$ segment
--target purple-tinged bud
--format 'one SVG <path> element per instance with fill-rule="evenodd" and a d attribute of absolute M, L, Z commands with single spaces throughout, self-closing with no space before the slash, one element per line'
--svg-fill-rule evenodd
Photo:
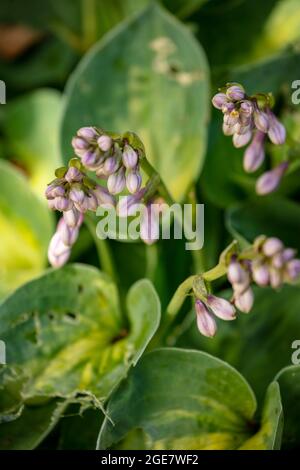
<path fill-rule="evenodd" d="M 256 128 L 260 131 L 264 133 L 267 133 L 270 127 L 270 122 L 268 114 L 263 111 L 262 111 L 257 108 L 254 112 L 254 121 Z"/>
<path fill-rule="evenodd" d="M 142 178 L 140 172 L 135 170 L 129 170 L 127 175 L 126 178 L 126 185 L 128 190 L 131 194 L 135 194 L 140 188 L 142 183 Z"/>
<path fill-rule="evenodd" d="M 268 133 L 268 135 L 272 143 L 276 145 L 280 145 L 284 143 L 285 141 L 286 135 L 286 131 L 284 126 L 283 125 L 277 118 L 272 111 L 268 110 L 268 114 L 270 125 Z"/>
<path fill-rule="evenodd" d="M 222 112 L 225 114 L 229 113 L 236 109 L 235 104 L 231 102 L 229 102 L 225 103 L 222 107 Z"/>
<path fill-rule="evenodd" d="M 138 155 L 136 151 L 129 145 L 126 144 L 123 151 L 122 158 L 124 166 L 129 169 L 134 169 L 136 166 L 138 162 Z"/>
<path fill-rule="evenodd" d="M 236 296 L 234 301 L 235 305 L 241 312 L 245 313 L 249 313 L 252 308 L 254 300 L 253 290 L 249 287 L 248 289 L 241 294 L 240 294 Z"/>
<path fill-rule="evenodd" d="M 225 125 L 226 124 L 228 126 L 233 126 L 238 123 L 239 117 L 239 112 L 236 110 L 231 111 L 233 112 L 227 113 L 225 114 L 223 120 Z"/>
<path fill-rule="evenodd" d="M 63 187 L 59 185 L 50 184 L 46 189 L 45 194 L 45 195 L 47 199 L 53 199 L 57 197 L 62 197 L 65 195 L 65 191 Z"/>
<path fill-rule="evenodd" d="M 65 222 L 64 218 L 62 217 L 59 221 L 57 227 L 57 231 L 60 235 L 62 242 L 67 246 L 72 246 L 75 242 L 78 236 L 79 231 L 79 227 L 77 226 L 73 228 L 74 227 L 69 227 Z"/>
<path fill-rule="evenodd" d="M 78 182 L 82 181 L 83 177 L 83 173 L 75 167 L 71 167 L 69 168 L 68 169 L 66 175 L 65 173 L 65 178 L 68 183 Z"/>
<path fill-rule="evenodd" d="M 210 294 L 207 298 L 206 302 L 209 307 L 216 316 L 222 319 L 227 321 L 236 319 L 235 318 L 235 309 L 232 304 L 228 301 L 222 298 L 220 298 Z"/>
<path fill-rule="evenodd" d="M 262 131 L 257 131 L 254 136 L 252 141 L 245 151 L 243 159 L 243 164 L 245 171 L 250 173 L 256 171 L 260 167 L 264 160 L 265 156 L 264 147 L 264 143 L 265 135 Z"/>
<path fill-rule="evenodd" d="M 212 99 L 212 103 L 214 107 L 220 110 L 222 109 L 223 105 L 227 103 L 228 101 L 228 97 L 223 93 L 217 93 Z"/>
<path fill-rule="evenodd" d="M 282 285 L 283 279 L 281 272 L 277 269 L 275 269 L 271 267 L 269 271 L 270 279 L 270 284 L 272 288 L 276 289 L 280 287 Z"/>
<path fill-rule="evenodd" d="M 56 210 L 61 211 L 67 211 L 71 209 L 73 204 L 70 200 L 64 197 L 56 197 L 55 200 L 55 206 Z"/>
<path fill-rule="evenodd" d="M 207 337 L 213 337 L 216 333 L 217 328 L 216 323 L 213 317 L 210 315 L 205 306 L 198 298 L 195 303 L 195 308 L 197 320 L 197 324 L 199 332 L 203 335 Z"/>
<path fill-rule="evenodd" d="M 69 227 L 75 227 L 78 225 L 80 218 L 80 212 L 76 209 L 75 208 L 64 212 L 63 215 L 65 222 Z"/>
<path fill-rule="evenodd" d="M 222 128 L 223 132 L 225 136 L 230 136 L 234 134 L 235 132 L 235 126 L 228 126 L 227 124 L 223 123 Z"/>
<path fill-rule="evenodd" d="M 122 166 L 116 173 L 114 173 L 108 177 L 107 183 L 107 187 L 108 189 L 111 194 L 118 194 L 120 193 L 124 190 L 126 182 L 125 176 L 125 172 Z"/>
<path fill-rule="evenodd" d="M 141 203 L 143 197 L 145 193 L 145 187 L 138 192 L 133 195 L 125 196 L 121 197 L 119 200 L 117 207 L 117 214 L 121 217 L 126 217 L 128 216 L 135 215 L 138 208 Z"/>
<path fill-rule="evenodd" d="M 85 139 L 75 136 L 77 137 L 73 137 L 72 141 L 72 145 L 75 152 L 75 154 L 77 150 L 86 150 L 89 148 L 90 144 Z"/>
<path fill-rule="evenodd" d="M 54 199 L 48 199 L 47 201 L 49 209 L 52 210 L 57 210 L 56 207 L 56 200 Z"/>
<path fill-rule="evenodd" d="M 159 215 L 155 207 L 150 204 L 144 209 L 141 219 L 140 228 L 140 237 L 147 245 L 151 245 L 159 239 Z"/>
<path fill-rule="evenodd" d="M 248 130 L 246 133 L 242 134 L 235 133 L 233 136 L 233 144 L 236 148 L 240 148 L 248 144 L 252 136 L 252 132 Z"/>
<path fill-rule="evenodd" d="M 97 136 L 97 131 L 92 127 L 81 127 L 77 132 L 77 134 L 80 138 L 81 137 L 86 140 L 92 140 L 96 138 Z"/>
<path fill-rule="evenodd" d="M 262 249 L 263 253 L 268 257 L 271 257 L 280 252 L 283 250 L 284 246 L 281 240 L 275 237 L 269 237 L 271 238 L 267 238 L 263 244 Z"/>
<path fill-rule="evenodd" d="M 96 211 L 98 207 L 98 201 L 96 196 L 93 191 L 90 191 L 88 196 L 86 198 L 87 210 Z"/>
<path fill-rule="evenodd" d="M 284 265 L 285 261 L 283 256 L 283 252 L 279 252 L 272 257 L 271 262 L 272 266 L 276 269 L 281 269 Z"/>
<path fill-rule="evenodd" d="M 55 232 L 50 242 L 48 250 L 48 258 L 49 262 L 53 267 L 58 268 L 62 266 L 66 263 L 69 258 L 71 252 L 70 247 L 66 246 L 63 242 L 59 233 Z"/>
<path fill-rule="evenodd" d="M 99 185 L 97 185 L 93 192 L 97 199 L 98 205 L 110 205 L 114 206 L 115 204 L 115 198 L 111 195 L 107 189 Z"/>
<path fill-rule="evenodd" d="M 297 280 L 297 279 L 300 275 L 300 259 L 294 259 L 290 261 L 289 261 L 286 266 L 286 271 L 288 278 L 291 282 Z"/>
<path fill-rule="evenodd" d="M 82 204 L 85 198 L 85 194 L 83 190 L 79 188 L 72 188 L 70 191 L 69 195 L 71 200 L 75 203 L 78 204 Z"/>
<path fill-rule="evenodd" d="M 239 86 L 238 85 L 234 85 L 232 86 L 231 86 L 227 89 L 226 94 L 228 98 L 234 101 L 239 101 L 245 98 L 245 93 L 243 89 Z"/>
<path fill-rule="evenodd" d="M 98 138 L 97 142 L 99 147 L 101 151 L 106 152 L 111 149 L 113 142 L 112 138 L 110 136 L 106 135 L 102 135 Z"/>
<path fill-rule="evenodd" d="M 256 190 L 257 194 L 261 195 L 265 195 L 270 193 L 276 190 L 280 183 L 282 178 L 288 167 L 288 162 L 283 162 L 272 170 L 266 172 L 261 175 L 258 179 L 256 183 Z"/>
<path fill-rule="evenodd" d="M 229 265 L 228 267 L 227 274 L 228 279 L 231 284 L 237 284 L 248 285 L 250 281 L 249 275 L 248 273 L 237 260 L 232 260 Z"/>
<path fill-rule="evenodd" d="M 98 167 L 100 163 L 104 162 L 104 157 L 100 157 L 99 151 L 95 150 L 96 151 L 87 150 L 89 151 L 85 151 L 81 157 L 81 161 L 83 165 L 89 169 L 94 169 Z"/>
<path fill-rule="evenodd" d="M 242 102 L 240 106 L 240 111 L 241 115 L 243 115 L 247 117 L 251 116 L 253 112 L 253 104 L 251 101 L 247 100 L 246 100 Z"/>
<path fill-rule="evenodd" d="M 252 265 L 252 273 L 253 279 L 259 286 L 263 287 L 268 285 L 270 279 L 269 272 L 268 268 L 266 264 L 254 263 Z"/>
<path fill-rule="evenodd" d="M 296 250 L 291 248 L 286 248 L 282 251 L 281 255 L 285 263 L 291 260 L 295 257 L 296 253 Z"/>
<path fill-rule="evenodd" d="M 120 160 L 115 156 L 111 156 L 105 159 L 103 166 L 102 171 L 105 175 L 110 175 L 116 172 L 118 169 L 120 165 Z"/>

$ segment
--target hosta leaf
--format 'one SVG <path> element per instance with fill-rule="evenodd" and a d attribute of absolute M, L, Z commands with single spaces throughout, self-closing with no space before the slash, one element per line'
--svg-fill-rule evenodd
<path fill-rule="evenodd" d="M 241 450 L 260 450 L 273 449 L 277 450 L 280 449 L 282 435 L 283 419 L 281 399 L 279 387 L 276 382 L 272 382 L 267 390 L 262 416 L 260 430 L 240 447 Z"/>
<path fill-rule="evenodd" d="M 30 450 L 35 448 L 42 441 L 55 425 L 61 414 L 65 408 L 64 402 L 60 400 L 52 400 L 42 406 L 25 405 L 24 409 L 20 417 L 13 421 L 0 425 L 0 450 Z"/>
<path fill-rule="evenodd" d="M 157 5 L 151 5 L 141 14 L 129 22 L 124 23 L 96 45 L 85 57 L 69 81 L 66 92 L 66 104 L 62 127 L 62 147 L 64 158 L 69 158 L 71 137 L 80 126 L 94 124 L 110 130 L 121 132 L 128 130 L 136 132 L 144 142 L 149 159 L 164 179 L 173 196 L 177 199 L 181 199 L 190 185 L 197 177 L 202 166 L 206 144 L 206 124 L 208 113 L 208 68 L 203 51 L 188 31 L 172 17 Z"/>
<path fill-rule="evenodd" d="M 249 202 L 229 209 L 227 215 L 227 225 L 232 235 L 241 240 L 252 242 L 256 236 L 263 234 L 270 236 L 274 236 L 279 237 L 286 245 L 300 250 L 300 242 L 299 238 L 300 228 L 300 205 L 287 199 L 272 195 L 266 198 L 259 198 L 253 202 Z"/>
<path fill-rule="evenodd" d="M 299 445 L 300 437 L 300 366 L 294 365 L 285 368 L 279 372 L 275 379 L 279 383 L 284 415 L 283 442 L 283 448 L 294 448 Z"/>
<path fill-rule="evenodd" d="M 0 336 L 7 346 L 7 360 L 10 365 L 21 367 L 27 379 L 22 389 L 22 399 L 27 400 L 38 396 L 57 397 L 77 397 L 79 401 L 97 403 L 106 398 L 125 373 L 131 363 L 136 363 L 158 326 L 160 313 L 159 301 L 151 284 L 146 280 L 139 281 L 130 289 L 127 299 L 128 322 L 122 317 L 115 285 L 103 274 L 94 268 L 81 265 L 70 265 L 60 270 L 51 270 L 40 278 L 21 287 L 0 306 Z"/>
<path fill-rule="evenodd" d="M 30 184 L 39 195 L 43 196 L 46 185 L 51 179 L 55 169 L 62 165 L 60 159 L 58 139 L 60 114 L 61 110 L 61 95 L 55 90 L 46 89 L 36 91 L 9 103 L 5 106 L 4 125 L 4 131 L 7 137 L 9 147 L 12 157 L 18 164 L 24 168 L 29 177 Z"/>
<path fill-rule="evenodd" d="M 178 340 L 177 345 L 181 347 L 190 347 L 206 351 L 228 362 L 240 372 L 249 382 L 255 391 L 257 398 L 261 401 L 267 387 L 279 370 L 291 363 L 291 357 L 293 352 L 292 345 L 297 336 L 297 332 L 300 331 L 300 319 L 299 315 L 300 305 L 300 288 L 296 286 L 286 286 L 277 292 L 270 288 L 254 288 L 255 299 L 253 308 L 248 315 L 240 314 L 234 322 L 220 322 L 217 334 L 213 341 L 200 335 L 194 321 L 188 331 Z M 220 296 L 229 297 L 231 292 L 222 292 Z"/>
<path fill-rule="evenodd" d="M 1 234 L 0 257 L 0 297 L 2 297 L 14 288 L 41 273 L 46 264 L 46 256 L 48 244 L 53 230 L 52 215 L 45 205 L 37 197 L 30 189 L 27 180 L 10 164 L 2 160 L 0 163 L 0 184 L 1 188 L 0 197 L 0 230 Z"/>
<path fill-rule="evenodd" d="M 112 395 L 107 410 L 109 418 L 105 419 L 98 439 L 98 448 L 105 449 L 120 441 L 129 432 L 135 429 L 141 429 L 146 433 L 146 449 L 237 449 L 253 434 L 251 425 L 256 406 L 256 402 L 252 390 L 240 374 L 225 363 L 202 352 L 174 349 L 162 349 L 150 353 L 144 356 L 136 367 L 131 370 L 127 378 Z"/>

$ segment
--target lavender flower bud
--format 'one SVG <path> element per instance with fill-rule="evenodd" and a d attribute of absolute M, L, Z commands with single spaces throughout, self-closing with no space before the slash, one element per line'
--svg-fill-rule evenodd
<path fill-rule="evenodd" d="M 225 114 L 223 119 L 224 123 L 225 124 L 229 126 L 233 126 L 238 123 L 239 117 L 239 112 L 236 110 L 231 111 L 233 112 L 227 113 Z"/>
<path fill-rule="evenodd" d="M 115 200 L 113 196 L 109 193 L 107 189 L 99 185 L 97 185 L 95 189 L 93 191 L 94 194 L 97 199 L 98 205 L 110 205 L 114 206 L 115 204 Z"/>
<path fill-rule="evenodd" d="M 234 134 L 235 132 L 235 126 L 230 126 L 224 123 L 223 124 L 222 129 L 225 136 L 230 136 Z"/>
<path fill-rule="evenodd" d="M 252 308 L 254 300 L 253 290 L 249 287 L 248 289 L 241 294 L 237 295 L 234 301 L 234 302 L 236 306 L 241 312 L 245 313 L 249 313 Z"/>
<path fill-rule="evenodd" d="M 286 131 L 284 126 L 279 121 L 272 111 L 268 110 L 268 113 L 270 124 L 268 135 L 272 143 L 276 145 L 280 145 L 284 143 L 285 141 L 286 135 Z"/>
<path fill-rule="evenodd" d="M 291 260 L 295 257 L 297 251 L 291 248 L 286 248 L 282 251 L 281 255 L 285 263 Z"/>
<path fill-rule="evenodd" d="M 140 237 L 146 244 L 150 245 L 157 241 L 159 237 L 159 216 L 156 211 L 154 205 L 153 207 L 150 203 L 144 210 L 142 215 L 140 227 Z"/>
<path fill-rule="evenodd" d="M 138 192 L 133 195 L 125 196 L 121 197 L 118 203 L 117 208 L 117 214 L 121 217 L 125 217 L 133 215 L 135 215 L 138 205 L 140 204 L 145 193 L 145 187 Z"/>
<path fill-rule="evenodd" d="M 80 212 L 76 209 L 75 208 L 64 212 L 63 215 L 65 222 L 69 227 L 76 227 L 80 219 Z"/>
<path fill-rule="evenodd" d="M 87 197 L 86 196 L 87 210 L 96 211 L 98 206 L 98 201 L 96 196 L 93 191 L 90 191 Z"/>
<path fill-rule="evenodd" d="M 104 162 L 102 170 L 105 175 L 110 175 L 114 173 L 118 170 L 120 164 L 120 160 L 115 156 L 110 156 Z"/>
<path fill-rule="evenodd" d="M 75 167 L 70 167 L 65 175 L 65 178 L 68 183 L 78 182 L 82 181 L 83 177 L 83 174 Z"/>
<path fill-rule="evenodd" d="M 272 257 L 271 263 L 272 261 L 272 266 L 276 269 L 281 269 L 283 266 L 285 262 L 282 251 L 276 254 Z"/>
<path fill-rule="evenodd" d="M 240 114 L 243 116 L 248 117 L 252 115 L 253 111 L 253 105 L 251 101 L 247 100 L 246 100 L 242 102 L 240 106 Z"/>
<path fill-rule="evenodd" d="M 245 146 L 249 142 L 252 136 L 252 132 L 251 131 L 247 131 L 247 132 L 243 134 L 239 134 L 235 133 L 233 136 L 233 145 L 237 148 L 239 148 Z"/>
<path fill-rule="evenodd" d="M 73 137 L 72 141 L 72 145 L 75 153 L 76 155 L 81 156 L 84 151 L 88 150 L 90 143 L 83 139 L 84 138 L 79 137 L 75 136 L 77 137 Z"/>
<path fill-rule="evenodd" d="M 134 169 L 136 166 L 138 162 L 138 155 L 136 151 L 130 146 L 126 144 L 123 151 L 122 158 L 124 166 L 129 169 Z"/>
<path fill-rule="evenodd" d="M 276 190 L 278 187 L 284 174 L 288 167 L 288 162 L 283 162 L 272 170 L 266 172 L 261 175 L 258 179 L 256 183 L 256 190 L 257 194 L 262 195 L 268 194 Z"/>
<path fill-rule="evenodd" d="M 222 109 L 223 105 L 227 103 L 228 101 L 228 97 L 223 93 L 217 93 L 212 99 L 212 103 L 214 107 L 220 110 Z"/>
<path fill-rule="evenodd" d="M 232 86 L 231 86 L 227 89 L 226 94 L 228 98 L 234 101 L 239 101 L 245 98 L 245 93 L 243 89 L 239 86 L 238 85 L 234 85 Z"/>
<path fill-rule="evenodd" d="M 253 279 L 259 286 L 263 287 L 268 285 L 270 279 L 269 275 L 269 271 L 267 265 L 259 263 L 253 263 L 252 268 L 252 273 Z"/>
<path fill-rule="evenodd" d="M 228 103 L 224 103 L 224 105 L 222 107 L 222 112 L 225 114 L 229 113 L 236 109 L 235 104 L 231 102 L 226 102 Z"/>
<path fill-rule="evenodd" d="M 81 161 L 84 166 L 90 169 L 93 169 L 97 167 L 103 160 L 104 162 L 104 158 L 100 158 L 99 151 L 98 153 L 96 149 L 95 151 L 87 150 L 89 151 L 85 151 L 81 157 Z"/>
<path fill-rule="evenodd" d="M 67 211 L 71 209 L 72 207 L 72 202 L 68 199 L 64 197 L 56 197 L 55 200 L 55 206 L 56 210 L 61 211 Z"/>
<path fill-rule="evenodd" d="M 294 259 L 290 261 L 289 261 L 286 266 L 286 271 L 288 278 L 291 282 L 296 280 L 299 277 L 300 273 L 300 259 Z"/>
<path fill-rule="evenodd" d="M 113 142 L 112 138 L 110 136 L 106 135 L 102 135 L 98 138 L 97 142 L 100 149 L 101 150 L 104 152 L 106 152 L 111 149 Z"/>
<path fill-rule="evenodd" d="M 123 168 L 120 168 L 117 172 L 109 176 L 108 180 L 107 181 L 107 187 L 110 193 L 113 194 L 117 194 L 122 192 L 125 187 L 126 181 L 125 176 L 125 172 Z"/>
<path fill-rule="evenodd" d="M 63 243 L 61 239 L 60 234 L 56 232 L 53 236 L 50 242 L 48 250 L 48 258 L 49 262 L 53 267 L 58 268 L 64 265 L 67 261 L 69 257 L 71 252 L 70 248 Z"/>
<path fill-rule="evenodd" d="M 72 188 L 70 191 L 69 196 L 72 201 L 77 204 L 82 204 L 85 198 L 85 194 L 83 190 L 80 188 Z"/>
<path fill-rule="evenodd" d="M 74 227 L 69 227 L 65 222 L 64 218 L 62 217 L 59 221 L 57 227 L 57 231 L 60 235 L 60 237 L 63 243 L 67 246 L 72 246 L 75 242 L 77 238 L 79 230 L 79 227 L 77 226 L 73 228 Z"/>
<path fill-rule="evenodd" d="M 216 323 L 214 319 L 208 312 L 204 304 L 198 299 L 197 299 L 195 303 L 195 308 L 197 319 L 197 325 L 200 333 L 205 336 L 208 337 L 212 337 L 215 335 L 217 328 Z"/>
<path fill-rule="evenodd" d="M 134 194 L 140 189 L 142 182 L 142 178 L 140 173 L 138 172 L 140 171 L 133 170 L 129 170 L 127 175 L 126 178 L 126 184 L 127 188 L 130 193 Z"/>
<path fill-rule="evenodd" d="M 77 131 L 77 135 L 88 141 L 88 140 L 92 140 L 96 138 L 97 134 L 96 130 L 92 127 L 82 127 Z"/>
<path fill-rule="evenodd" d="M 250 281 L 249 273 L 247 272 L 237 260 L 232 260 L 228 266 L 227 275 L 229 281 L 232 285 L 239 284 L 244 285 L 248 285 Z"/>
<path fill-rule="evenodd" d="M 269 271 L 270 279 L 270 284 L 273 289 L 277 289 L 278 288 L 282 285 L 283 280 L 281 272 L 279 270 L 272 268 L 271 267 Z"/>
<path fill-rule="evenodd" d="M 254 136 L 252 141 L 245 151 L 243 159 L 243 165 L 246 172 L 254 172 L 260 167 L 264 160 L 265 156 L 264 147 L 264 143 L 265 135 L 262 131 L 257 131 Z"/>
<path fill-rule="evenodd" d="M 264 133 L 267 133 L 269 129 L 270 125 L 268 114 L 262 111 L 257 108 L 254 112 L 254 121 L 256 128 L 260 131 Z"/>
<path fill-rule="evenodd" d="M 235 318 L 235 309 L 231 303 L 226 300 L 222 298 L 220 298 L 210 294 L 207 298 L 206 302 L 209 307 L 216 316 L 224 320 L 234 320 Z"/>
<path fill-rule="evenodd" d="M 46 188 L 45 195 L 47 199 L 53 199 L 57 197 L 62 197 L 65 195 L 65 191 L 63 187 L 59 185 L 51 184 Z"/>
<path fill-rule="evenodd" d="M 267 238 L 263 244 L 262 249 L 263 253 L 268 257 L 271 257 L 282 250 L 283 250 L 284 246 L 281 240 L 275 237 L 269 237 L 271 238 Z"/>

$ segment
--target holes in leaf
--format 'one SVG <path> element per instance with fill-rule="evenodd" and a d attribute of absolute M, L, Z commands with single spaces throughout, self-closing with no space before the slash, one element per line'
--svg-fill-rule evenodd
<path fill-rule="evenodd" d="M 64 317 L 64 320 L 70 323 L 78 323 L 78 318 L 76 313 L 72 312 L 71 313 L 70 311 L 65 313 L 63 319 Z"/>
<path fill-rule="evenodd" d="M 127 337 L 129 333 L 128 330 L 126 330 L 125 328 L 121 330 L 118 335 L 116 335 L 113 339 L 112 337 L 111 344 L 114 344 L 119 341 Z"/>

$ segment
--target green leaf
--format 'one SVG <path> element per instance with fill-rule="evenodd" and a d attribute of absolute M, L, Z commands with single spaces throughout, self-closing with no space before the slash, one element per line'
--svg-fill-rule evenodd
<path fill-rule="evenodd" d="M 300 229 L 300 205 L 294 202 L 277 196 L 272 195 L 264 198 L 258 198 L 254 201 L 249 202 L 229 209 L 227 213 L 227 226 L 232 236 L 242 241 L 252 242 L 258 235 L 264 234 L 268 236 L 274 236 L 278 237 L 287 245 L 300 250 L 300 241 L 299 237 Z"/>
<path fill-rule="evenodd" d="M 29 176 L 30 183 L 36 192 L 43 198 L 45 188 L 51 179 L 55 169 L 62 165 L 60 155 L 58 138 L 59 134 L 59 125 L 61 110 L 61 96 L 57 91 L 48 89 L 35 91 L 7 104 L 5 108 L 4 123 L 4 131 L 7 138 L 10 151 L 13 158 L 20 166 L 24 167 L 26 172 Z"/>
<path fill-rule="evenodd" d="M 154 166 L 160 173 L 175 199 L 181 199 L 190 185 L 197 177 L 202 166 L 206 145 L 206 125 L 208 114 L 208 69 L 204 53 L 199 45 L 185 28 L 157 5 L 152 5 L 141 14 L 130 21 L 125 22 L 102 40 L 86 55 L 70 79 L 66 92 L 66 103 L 62 127 L 62 149 L 65 160 L 69 155 L 71 138 L 79 127 L 92 124 L 100 126 L 108 130 L 123 132 L 129 130 L 137 133 L 145 144 L 147 155 Z"/>
<path fill-rule="evenodd" d="M 118 442 L 134 429 L 142 429 L 146 435 L 146 449 L 235 449 L 241 446 L 251 435 L 251 425 L 256 406 L 256 402 L 252 390 L 240 374 L 225 363 L 213 357 L 201 352 L 171 349 L 161 349 L 145 355 L 136 367 L 131 370 L 127 378 L 112 395 L 107 408 L 108 416 L 104 421 L 98 440 L 98 448 L 105 449 Z"/>
<path fill-rule="evenodd" d="M 299 315 L 300 305 L 300 290 L 298 286 L 290 286 L 286 285 L 277 292 L 270 288 L 254 288 L 255 299 L 253 308 L 248 315 L 240 314 L 234 322 L 220 322 L 217 334 L 213 340 L 207 339 L 200 335 L 195 323 L 194 312 L 192 314 L 192 323 L 190 327 L 175 344 L 179 347 L 188 347 L 205 351 L 216 356 L 232 365 L 247 379 L 253 388 L 259 401 L 261 401 L 267 386 L 273 379 L 276 373 L 291 363 L 291 357 L 293 352 L 292 345 L 300 328 L 300 319 Z M 219 296 L 229 298 L 232 292 L 219 292 Z"/>
<path fill-rule="evenodd" d="M 0 287 L 0 298 L 21 284 L 38 275 L 42 272 L 46 264 L 46 256 L 49 240 L 52 234 L 53 228 L 53 223 L 52 214 L 42 202 L 32 192 L 26 179 L 10 164 L 2 160 L 0 162 L 0 184 L 1 188 L 0 199 L 0 230 L 1 234 L 0 257 L 0 270 L 1 274 Z"/>
<path fill-rule="evenodd" d="M 275 379 L 279 384 L 284 414 L 283 445 L 283 448 L 290 449 L 297 447 L 299 445 L 300 437 L 300 366 L 294 365 L 285 368 L 278 373 Z M 299 349 L 299 342 L 298 344 L 298 351 Z"/>
<path fill-rule="evenodd" d="M 260 430 L 240 447 L 240 450 L 263 450 L 270 449 L 279 450 L 281 445 L 282 430 L 283 424 L 283 417 L 281 399 L 278 383 L 272 382 L 267 390 L 262 416 Z"/>
<path fill-rule="evenodd" d="M 25 406 L 24 410 L 19 418 L 14 421 L 3 424 L 0 425 L 0 450 L 30 450 L 36 448 L 40 443 L 54 427 L 65 407 L 64 403 L 60 400 L 52 400 L 44 406 Z"/>
<path fill-rule="evenodd" d="M 0 306 L 0 336 L 7 346 L 7 360 L 11 366 L 20 367 L 27 378 L 22 390 L 23 400 L 28 400 L 37 396 L 73 398 L 83 402 L 92 403 L 99 406 L 126 372 L 131 363 L 135 364 L 158 327 L 160 315 L 159 300 L 150 282 L 146 280 L 139 281 L 130 290 L 127 298 L 128 324 L 122 316 L 115 286 L 106 276 L 94 268 L 81 265 L 69 265 L 60 270 L 51 270 L 40 278 L 21 287 Z"/>
<path fill-rule="evenodd" d="M 78 405 L 76 410 L 75 406 L 68 409 L 65 418 L 64 416 L 60 423 L 60 429 L 59 450 L 95 450 L 96 447 L 97 437 L 99 433 L 99 429 L 103 420 L 103 415 L 99 409 L 87 409 L 83 414 L 78 414 Z M 82 429 L 85 429 L 84 433 L 82 433 Z"/>

